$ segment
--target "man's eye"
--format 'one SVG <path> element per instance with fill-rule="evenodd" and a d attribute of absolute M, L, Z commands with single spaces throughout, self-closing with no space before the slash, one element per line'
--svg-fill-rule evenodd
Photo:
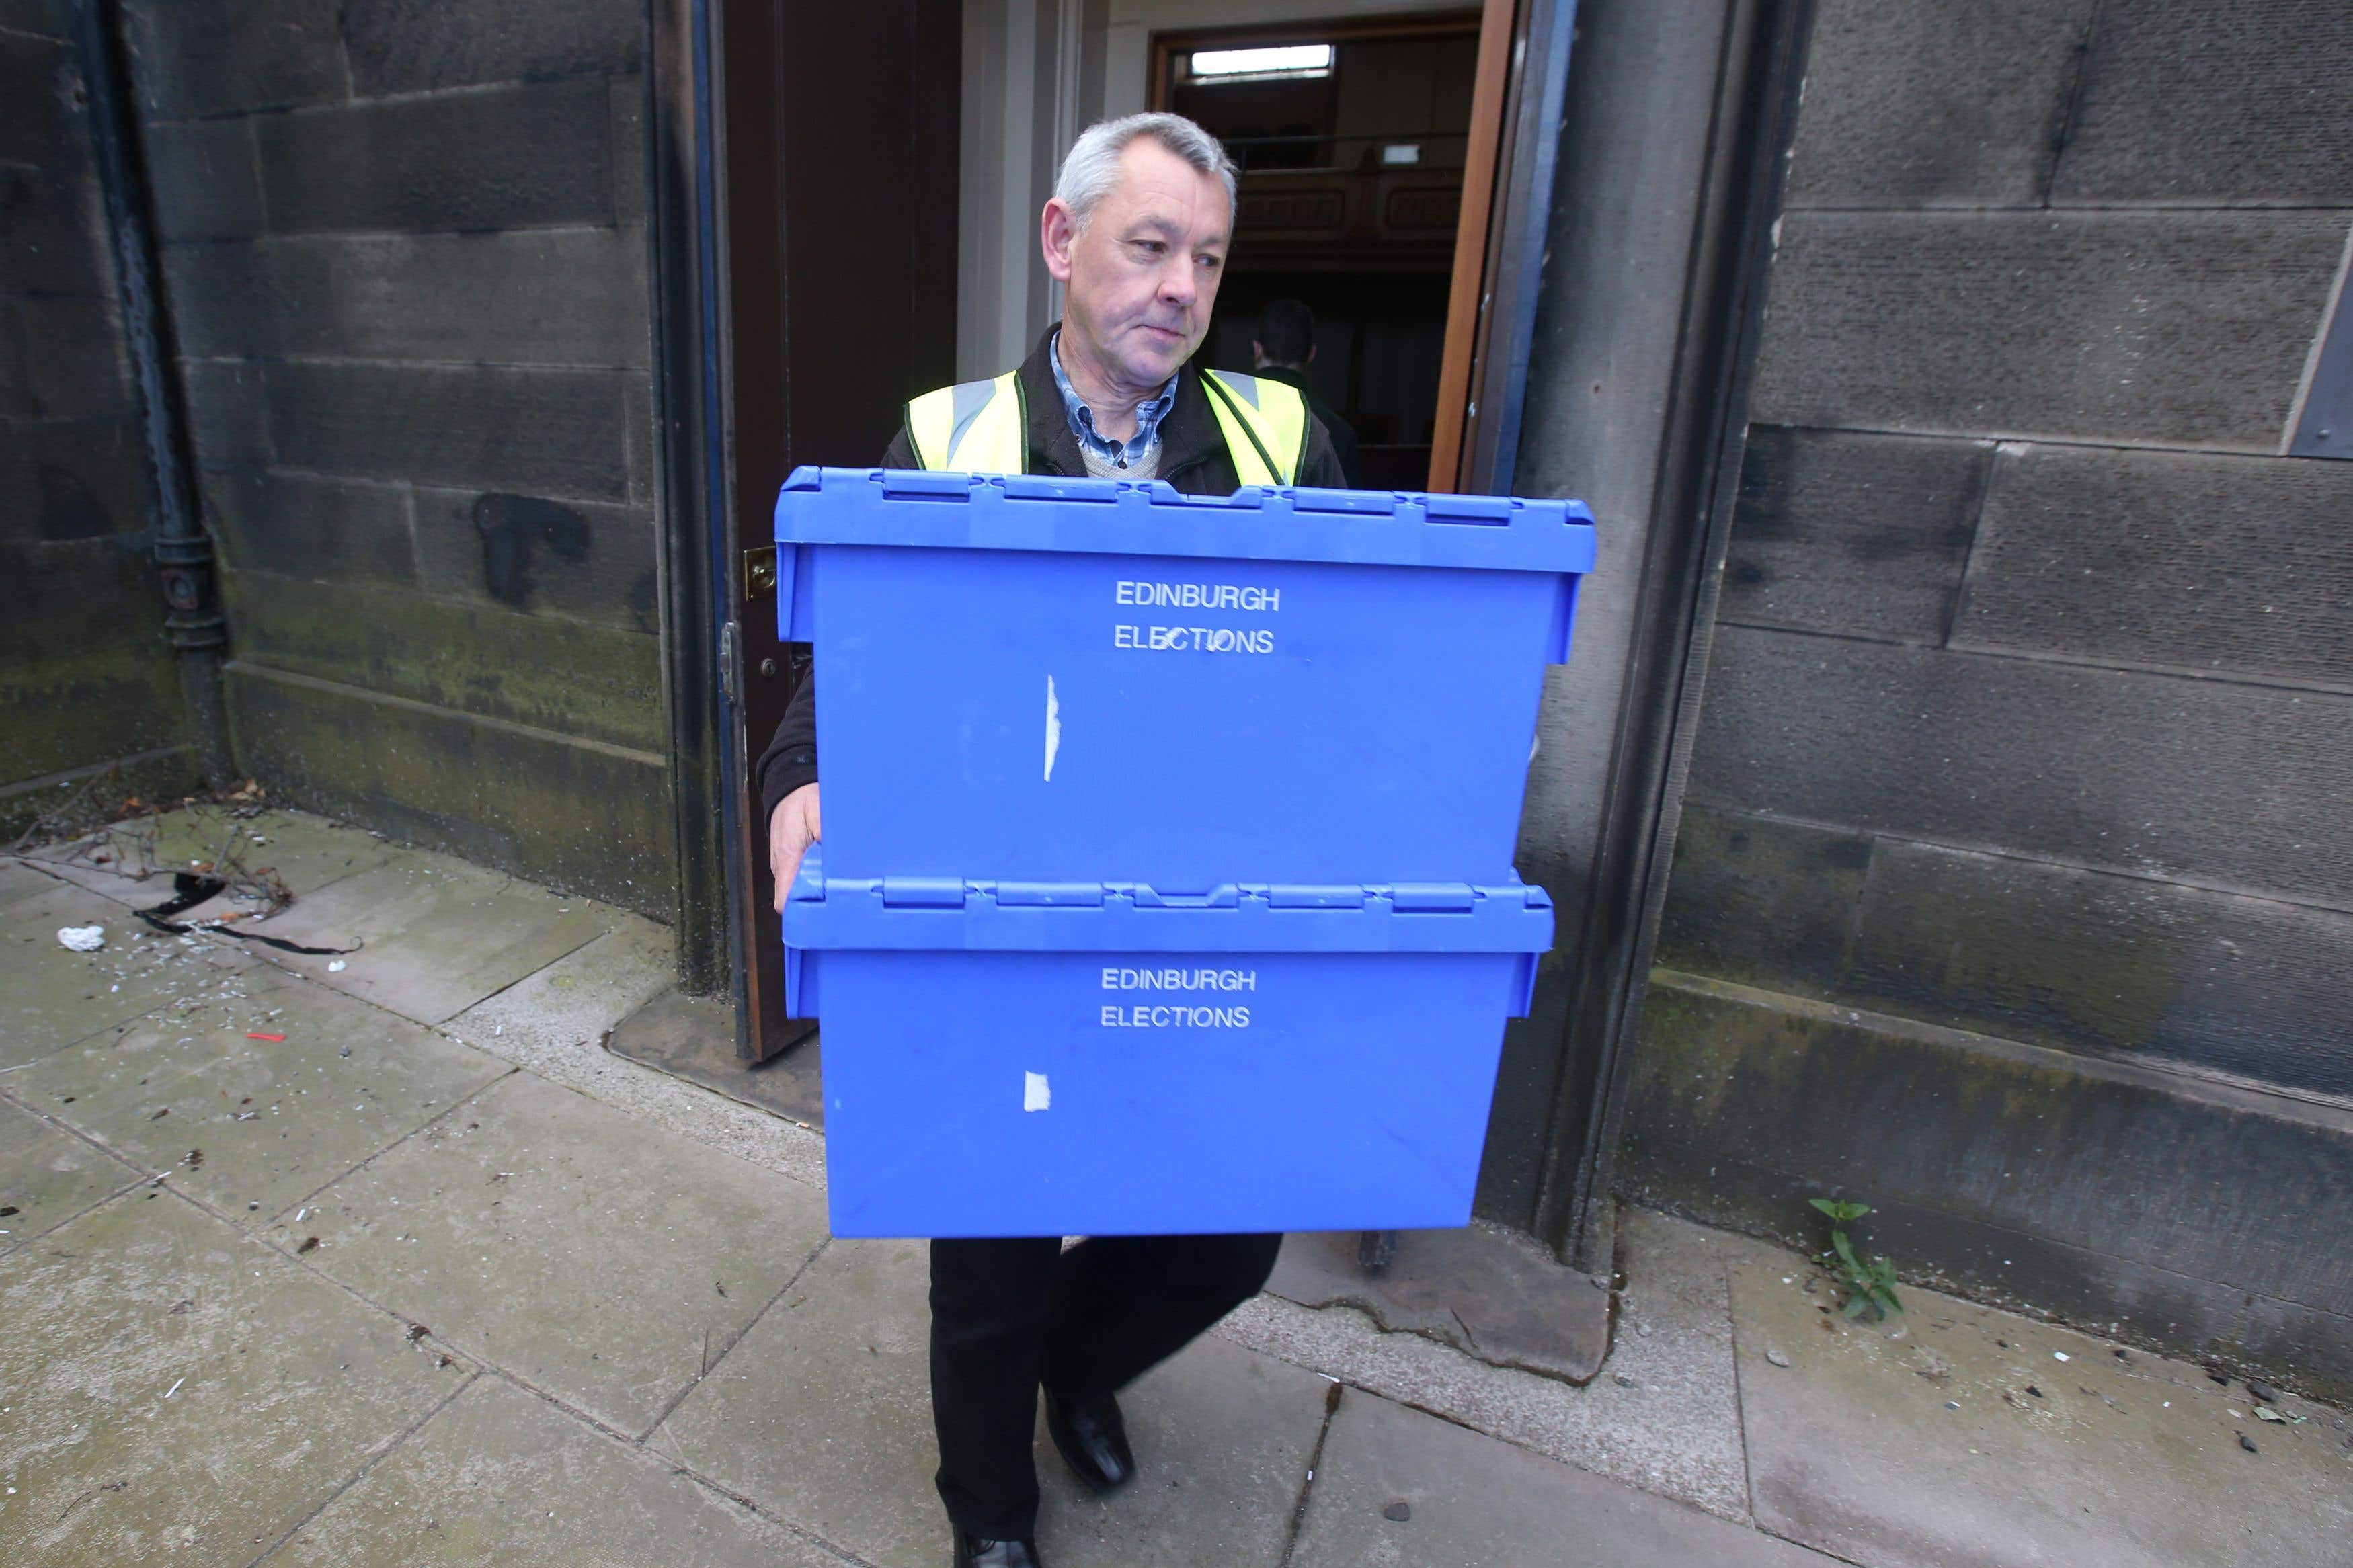
<path fill-rule="evenodd" d="M 1164 253 L 1166 247 L 1163 242 L 1145 240 L 1134 242 L 1138 249 L 1145 254 L 1156 256 Z"/>

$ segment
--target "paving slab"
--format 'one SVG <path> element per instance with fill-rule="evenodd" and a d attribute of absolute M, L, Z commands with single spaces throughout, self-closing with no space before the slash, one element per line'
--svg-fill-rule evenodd
<path fill-rule="evenodd" d="M 710 1489 L 658 1459 L 593 1428 L 502 1378 L 480 1377 L 264 1563 L 265 1568 L 315 1564 L 338 1568 L 578 1568 L 585 1564 L 663 1564 L 665 1568 L 844 1568 L 845 1560 Z"/>
<path fill-rule="evenodd" d="M 170 1008 L 44 1058 L 5 1080 L 28 1104 L 87 1131 L 146 1171 L 174 1171 L 176 1184 L 241 1225 L 259 1226 L 512 1070 L 509 1065 L 392 1014 L 263 966 L 271 987 L 201 1012 Z"/>
<path fill-rule="evenodd" d="M 368 832 L 306 813 L 275 807 L 244 818 L 215 805 L 175 808 L 151 817 L 131 818 L 79 840 L 28 851 L 25 858 L 50 874 L 138 908 L 151 906 L 173 896 L 172 875 L 180 870 L 206 869 L 227 855 L 254 872 L 275 871 L 299 899 L 353 873 L 385 864 L 402 851 Z M 235 906 L 226 901 L 189 911 L 196 917 L 218 916 Z"/>
<path fill-rule="evenodd" d="M 140 925 L 119 903 L 71 885 L 0 905 L 0 1069 L 27 1063 L 165 1005 L 237 989 L 254 966 L 251 959 L 207 938 L 164 936 Z M 96 925 L 105 929 L 105 945 L 96 952 L 76 952 L 60 945 L 58 929 Z"/>
<path fill-rule="evenodd" d="M 20 899 L 52 890 L 58 886 L 58 879 L 15 858 L 0 858 L 0 907 Z"/>
<path fill-rule="evenodd" d="M 86 1142 L 16 1105 L 0 1102 L 0 1253 L 19 1247 L 139 1180 L 141 1173 Z"/>
<path fill-rule="evenodd" d="M 667 1421 L 656 1442 L 681 1463 L 883 1568 L 934 1568 L 947 1556 L 947 1526 L 932 1483 L 937 1458 L 929 1405 L 927 1244 L 838 1240 Z M 1039 1429 L 1040 1546 L 1057 1565 L 1275 1564 L 1322 1418 L 1328 1381 L 1217 1340 L 1203 1340 L 1142 1379 L 1122 1398 L 1141 1473 L 1133 1487 L 1107 1500 L 1082 1494 Z"/>
<path fill-rule="evenodd" d="M 1406 1564 L 1471 1568 L 1611 1568 L 1633 1563 L 1724 1568 L 1831 1568 L 1833 1560 L 1696 1510 L 1599 1477 L 1377 1397 L 1350 1390 L 1335 1413 L 1309 1495 L 1292 1568 L 1376 1568 Z"/>
<path fill-rule="evenodd" d="M 824 1241 L 823 1200 L 806 1187 L 527 1074 L 515 1074 L 312 1198 L 300 1225 L 284 1215 L 270 1231 L 296 1248 L 319 1237 L 307 1258 L 323 1272 L 570 1405 L 629 1434 L 642 1434 L 717 1359 Z"/>
<path fill-rule="evenodd" d="M 1385 1333 L 1370 1317 L 1347 1306 L 1312 1310 L 1268 1295 L 1242 1306 L 1218 1331 L 1238 1342 L 1548 1456 L 1742 1522 L 1748 1517 L 1725 1270 L 1735 1258 L 1776 1255 L 1756 1244 L 1659 1215 L 1629 1210 L 1620 1220 L 1621 1259 L 1628 1282 L 1620 1299 L 1613 1348 L 1600 1374 L 1582 1388 L 1524 1371 L 1495 1367 L 1413 1332 Z"/>
<path fill-rule="evenodd" d="M 447 1032 L 527 1067 L 547 1053 L 570 1054 L 578 1044 L 596 1041 L 653 996 L 673 987 L 676 978 L 675 939 L 669 929 L 635 914 L 616 913 L 610 929 L 559 960 L 513 984 L 446 1021 Z"/>
<path fill-rule="evenodd" d="M 1056 1455 L 1040 1422 L 1036 1438 L 1041 1482 L 1040 1542 L 1054 1562 L 1082 1568 L 1194 1568 L 1200 1563 L 1278 1568 L 1331 1394 L 1338 1387 L 1330 1380 L 1218 1338 L 1204 1338 L 1140 1379 L 1120 1396 L 1139 1469 L 1131 1487 L 1106 1500 L 1085 1493 Z"/>
<path fill-rule="evenodd" d="M 0 1261 L 0 1470 L 12 1490 L 0 1497 L 0 1563 L 65 1565 L 162 1562 L 204 1567 L 248 1563 L 459 1387 L 467 1369 L 407 1341 L 404 1326 L 166 1191 L 148 1187 L 111 1201 Z"/>
<path fill-rule="evenodd" d="M 624 912 L 587 899 L 571 898 L 438 853 L 406 848 L 389 863 L 335 880 L 255 929 L 306 946 L 357 950 L 335 955 L 272 954 L 272 960 L 313 980 L 421 1022 L 437 1025 L 566 955 L 615 927 Z"/>
<path fill-rule="evenodd" d="M 928 1405 L 928 1247 L 923 1241 L 834 1241 L 670 1416 L 653 1440 L 669 1456 L 740 1496 L 881 1568 L 935 1568 L 948 1557 L 945 1520 L 932 1484 L 937 1458 Z"/>
<path fill-rule="evenodd" d="M 1842 1325 L 1822 1309 L 1833 1296 L 1828 1283 L 1797 1260 L 1780 1267 L 1741 1265 L 1733 1273 L 1741 1399 L 1757 1522 L 1775 1532 L 1877 1568 L 2129 1568 L 2353 1562 L 2353 1458 L 2343 1415 L 2285 1395 L 2268 1407 L 2291 1419 L 2267 1423 L 2243 1384 L 2217 1385 L 2199 1369 L 1926 1290 L 1905 1289 L 1906 1316 L 1883 1327 Z"/>
<path fill-rule="evenodd" d="M 668 929 L 625 913 L 613 931 L 443 1024 L 443 1032 L 628 1112 L 634 1118 L 695 1140 L 823 1190 L 825 1152 L 821 1136 L 801 1119 L 788 1120 L 728 1098 L 607 1050 L 605 1037 L 651 1008 L 674 1000 L 674 940 Z"/>

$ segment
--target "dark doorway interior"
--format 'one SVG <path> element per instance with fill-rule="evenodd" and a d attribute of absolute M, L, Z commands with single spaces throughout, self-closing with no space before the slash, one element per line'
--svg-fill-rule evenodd
<path fill-rule="evenodd" d="M 1377 489 L 1423 489 L 1429 478 L 1478 63 L 1480 13 L 1467 11 L 1366 22 L 1281 25 L 1156 37 L 1153 100 L 1192 117 L 1219 136 L 1242 171 L 1233 266 L 1222 286 L 1208 353 L 1216 366 L 1249 372 L 1257 314 L 1269 300 L 1288 297 L 1307 302 L 1318 318 L 1317 355 L 1305 373 L 1310 387 L 1357 433 L 1365 485 Z"/>
<path fill-rule="evenodd" d="M 1317 316 L 1316 354 L 1304 374 L 1311 389 L 1346 421 L 1359 437 L 1364 484 L 1372 489 L 1419 489 L 1428 476 L 1448 303 L 1446 272 L 1380 274 L 1237 270 L 1222 286 L 1208 348 L 1209 363 L 1245 373 L 1253 367 L 1251 343 L 1259 312 L 1269 300 L 1288 297 L 1310 302 Z"/>

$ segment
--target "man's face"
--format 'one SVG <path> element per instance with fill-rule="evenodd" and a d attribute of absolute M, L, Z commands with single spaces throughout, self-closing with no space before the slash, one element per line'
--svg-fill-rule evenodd
<path fill-rule="evenodd" d="M 1120 183 L 1099 202 L 1084 232 L 1075 231 L 1060 202 L 1049 202 L 1043 217 L 1042 237 L 1050 273 L 1066 285 L 1065 326 L 1082 341 L 1063 347 L 1067 365 L 1074 349 L 1121 394 L 1150 395 L 1196 351 L 1206 334 L 1230 237 L 1230 215 L 1225 186 L 1217 175 L 1198 171 L 1155 140 L 1141 136 L 1124 151 Z"/>

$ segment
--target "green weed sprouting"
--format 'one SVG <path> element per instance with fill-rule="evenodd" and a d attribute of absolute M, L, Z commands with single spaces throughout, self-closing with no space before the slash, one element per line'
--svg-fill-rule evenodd
<path fill-rule="evenodd" d="M 1883 1255 L 1865 1262 L 1859 1257 L 1843 1226 L 1873 1212 L 1869 1206 L 1858 1203 L 1816 1197 L 1808 1201 L 1831 1220 L 1831 1250 L 1818 1255 L 1818 1259 L 1846 1294 L 1841 1315 L 1852 1321 L 1868 1311 L 1873 1321 L 1883 1321 L 1890 1313 L 1901 1315 L 1905 1310 L 1894 1289 L 1894 1271 L 1892 1264 Z"/>

